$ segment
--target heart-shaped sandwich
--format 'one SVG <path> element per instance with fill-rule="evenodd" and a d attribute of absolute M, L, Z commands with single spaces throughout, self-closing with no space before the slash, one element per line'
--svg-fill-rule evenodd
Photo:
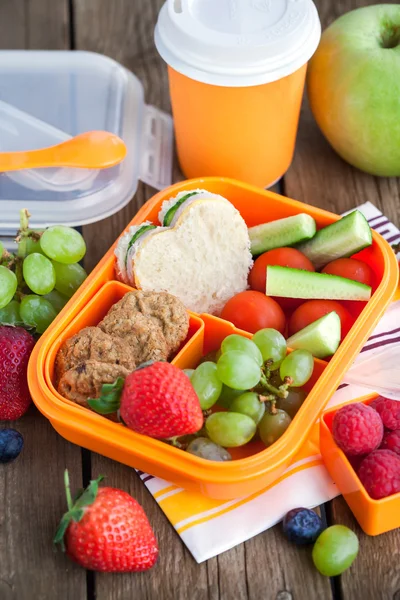
<path fill-rule="evenodd" d="M 180 192 L 176 197 L 164 202 L 159 215 L 161 226 L 146 222 L 141 225 L 132 227 L 121 237 L 115 251 L 117 278 L 139 289 L 161 292 L 165 291 L 176 296 L 193 312 L 219 314 L 228 299 L 247 288 L 247 277 L 252 264 L 248 231 L 246 224 L 239 212 L 230 202 L 221 196 L 202 190 L 194 190 L 187 192 Z"/>

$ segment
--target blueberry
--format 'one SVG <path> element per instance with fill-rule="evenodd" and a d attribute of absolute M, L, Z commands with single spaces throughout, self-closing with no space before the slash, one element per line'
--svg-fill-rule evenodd
<path fill-rule="evenodd" d="M 298 545 L 304 545 L 314 543 L 323 529 L 323 525 L 320 517 L 312 510 L 305 508 L 296 508 L 287 513 L 283 520 L 283 532 L 290 541 Z"/>
<path fill-rule="evenodd" d="M 23 436 L 17 431 L 13 429 L 4 429 L 0 431 L 0 463 L 7 463 L 12 461 L 17 458 L 21 451 L 23 447 L 24 443 Z"/>

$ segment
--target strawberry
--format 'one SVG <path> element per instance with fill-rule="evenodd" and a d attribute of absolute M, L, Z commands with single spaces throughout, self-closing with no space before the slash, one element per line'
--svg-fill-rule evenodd
<path fill-rule="evenodd" d="M 107 572 L 133 572 L 149 570 L 155 563 L 158 556 L 158 546 L 156 538 L 143 509 L 133 497 L 121 490 L 109 487 L 98 488 L 103 476 L 91 481 L 88 487 L 78 495 L 73 505 L 69 484 L 68 471 L 65 471 L 64 477 L 68 508 L 68 512 L 63 515 L 53 543 L 59 543 L 70 558 L 84 568 L 89 570 Z"/>
<path fill-rule="evenodd" d="M 0 328 L 0 420 L 15 420 L 21 417 L 28 409 L 32 401 L 29 391 L 27 380 L 27 367 L 30 355 L 35 343 L 34 339 L 25 329 L 18 327 L 2 325 Z"/>
<path fill-rule="evenodd" d="M 103 414 L 114 412 L 119 408 L 121 418 L 126 426 L 138 433 L 159 439 L 166 439 L 184 436 L 195 433 L 200 430 L 203 425 L 203 415 L 197 395 L 188 377 L 181 369 L 167 362 L 154 362 L 142 365 L 126 377 L 125 382 L 121 379 L 111 386 L 103 386 L 103 393 L 100 399 L 88 401 L 91 408 Z"/>

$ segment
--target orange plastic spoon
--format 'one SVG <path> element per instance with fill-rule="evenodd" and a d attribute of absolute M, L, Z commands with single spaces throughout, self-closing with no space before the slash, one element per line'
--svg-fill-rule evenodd
<path fill-rule="evenodd" d="M 103 131 L 90 131 L 82 134 L 54 146 L 36 150 L 12 152 L 0 152 L 0 172 L 50 167 L 66 167 L 90 169 L 103 169 L 117 165 L 125 158 L 127 150 L 123 141 L 117 136 L 111 133 Z"/>

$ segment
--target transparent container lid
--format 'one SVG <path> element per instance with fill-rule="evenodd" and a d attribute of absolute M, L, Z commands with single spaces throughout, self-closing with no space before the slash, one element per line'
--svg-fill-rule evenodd
<path fill-rule="evenodd" d="M 59 143 L 85 131 L 102 130 L 114 133 L 124 140 L 127 147 L 127 156 L 121 164 L 111 168 L 100 170 L 61 168 L 48 168 L 0 173 L 0 236 L 13 236 L 19 228 L 19 210 L 26 207 L 31 213 L 31 226 L 39 228 L 58 223 L 74 226 L 92 223 L 110 216 L 125 206 L 136 192 L 139 179 L 157 189 L 162 189 L 171 184 L 173 136 L 172 119 L 169 115 L 145 103 L 143 88 L 139 80 L 130 72 L 112 59 L 93 53 L 77 51 L 0 51 L 0 151 L 18 151 L 43 148 Z"/>

